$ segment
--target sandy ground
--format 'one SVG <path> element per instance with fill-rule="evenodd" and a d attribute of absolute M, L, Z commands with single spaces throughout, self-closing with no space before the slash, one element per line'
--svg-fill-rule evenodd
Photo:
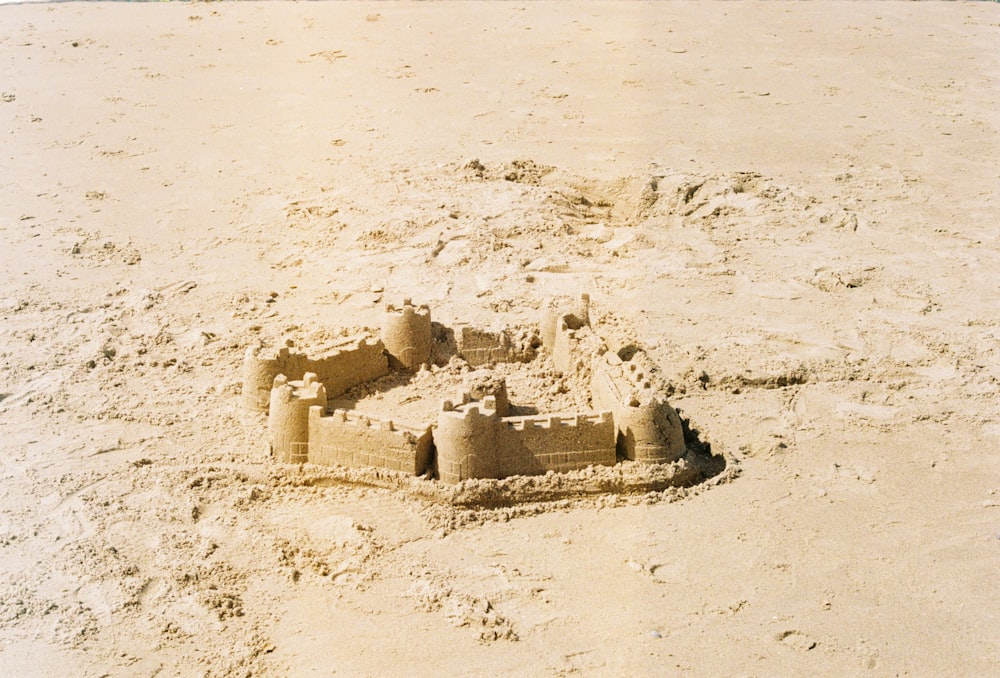
<path fill-rule="evenodd" d="M 999 251 L 1000 8 L 995 4 L 359 4 L 263 3 L 51 4 L 0 7 L 0 238 L 0 674 L 5 676 L 774 675 L 983 676 L 1000 674 Z M 437 320 L 487 326 L 531 322 L 546 297 L 584 292 L 610 343 L 645 347 L 677 390 L 673 400 L 736 477 L 673 495 L 591 498 L 486 510 L 451 508 L 394 491 L 336 483 L 314 469 L 276 466 L 264 454 L 264 419 L 239 410 L 240 356 L 255 341 L 317 346 L 377 324 L 383 303 L 410 297 L 433 306 Z"/>

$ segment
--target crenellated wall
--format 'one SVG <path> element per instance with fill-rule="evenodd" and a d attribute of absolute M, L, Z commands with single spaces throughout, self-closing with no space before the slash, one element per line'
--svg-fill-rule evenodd
<path fill-rule="evenodd" d="M 372 466 L 418 475 L 424 474 L 432 462 L 433 446 L 430 425 L 422 429 L 397 424 L 392 421 L 372 418 L 338 409 L 329 416 L 324 416 L 325 407 L 311 407 L 308 417 L 308 462 L 324 465 L 339 464 L 352 467 Z"/>
<path fill-rule="evenodd" d="M 252 347 L 247 349 L 244 359 L 243 403 L 246 409 L 266 412 L 272 383 L 276 375 L 283 374 L 290 380 L 300 380 L 306 372 L 315 373 L 319 381 L 325 385 L 329 398 L 335 398 L 354 386 L 382 377 L 390 372 L 384 346 L 380 340 L 363 338 L 352 348 L 343 349 L 317 358 L 311 358 L 284 347 L 271 352 L 255 351 Z"/>
<path fill-rule="evenodd" d="M 458 351 L 464 360 L 473 366 L 507 362 L 511 360 L 512 342 L 506 332 L 490 332 L 469 327 L 463 327 L 456 338 Z"/>
<path fill-rule="evenodd" d="M 579 469 L 592 465 L 612 465 L 616 462 L 614 421 L 611 413 L 506 417 L 497 417 L 495 401 L 489 397 L 478 403 L 463 403 L 456 407 L 449 400 L 443 403 L 434 434 L 440 478 L 447 482 L 457 482 L 469 478 L 502 478 L 514 475 L 533 475 Z"/>
<path fill-rule="evenodd" d="M 499 441 L 501 451 L 499 477 L 522 474 L 527 475 L 542 474 L 548 471 L 562 472 L 584 468 L 593 465 L 614 465 L 616 461 L 615 443 L 616 433 L 615 424 L 611 412 L 606 411 L 593 415 L 575 414 L 503 418 L 501 422 Z"/>

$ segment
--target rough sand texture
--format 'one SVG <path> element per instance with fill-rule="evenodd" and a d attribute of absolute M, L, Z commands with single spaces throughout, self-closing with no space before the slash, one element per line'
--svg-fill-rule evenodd
<path fill-rule="evenodd" d="M 13 676 L 598 675 L 995 675 L 999 672 L 1000 384 L 1000 206 L 1000 15 L 997 4 L 368 4 L 262 3 L 240 4 L 65 4 L 0 6 L 0 183 L 0 673 Z M 585 293 L 618 348 L 643 347 L 675 390 L 670 402 L 741 472 L 689 491 L 565 499 L 489 509 L 461 508 L 313 467 L 277 467 L 263 454 L 264 420 L 240 408 L 240 364 L 248 344 L 334 347 L 379 324 L 382 303 L 409 296 L 434 306 L 436 321 L 516 325 L 550 296 Z M 566 394 L 554 373 L 547 388 Z"/>

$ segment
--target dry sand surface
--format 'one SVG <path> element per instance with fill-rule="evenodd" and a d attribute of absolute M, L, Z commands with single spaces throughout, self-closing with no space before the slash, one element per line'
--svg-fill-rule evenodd
<path fill-rule="evenodd" d="M 995 4 L 383 3 L 17 4 L 0 7 L 0 617 L 0 676 L 752 675 L 988 676 L 1000 674 L 1000 242 L 1000 6 Z M 611 494 L 501 507 L 458 507 L 390 489 L 346 483 L 319 467 L 276 466 L 264 450 L 264 417 L 240 410 L 240 363 L 247 345 L 293 343 L 308 350 L 378 326 L 382 305 L 409 297 L 433 307 L 436 320 L 487 327 L 533 323 L 545 299 L 585 293 L 611 347 L 642 346 L 662 366 L 676 406 L 727 464 L 723 475 L 686 490 L 623 496 Z"/>

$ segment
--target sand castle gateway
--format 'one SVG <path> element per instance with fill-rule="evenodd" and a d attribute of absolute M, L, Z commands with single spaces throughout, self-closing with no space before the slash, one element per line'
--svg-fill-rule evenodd
<path fill-rule="evenodd" d="M 622 458 L 650 464 L 672 463 L 686 454 L 681 420 L 667 400 L 657 367 L 641 349 L 626 357 L 609 351 L 589 323 L 589 299 L 584 294 L 574 310 L 546 308 L 539 322 L 540 345 L 526 346 L 505 330 L 493 333 L 464 327 L 454 338 L 454 354 L 474 366 L 531 361 L 540 346 L 549 351 L 556 369 L 566 374 L 588 375 L 592 411 L 510 417 L 505 381 L 496 377 L 477 389 L 475 400 L 469 392 L 442 402 L 435 421 L 415 426 L 341 409 L 328 410 L 328 402 L 355 387 L 396 372 L 412 372 L 431 363 L 436 341 L 428 306 L 415 306 L 407 299 L 400 308 L 387 306 L 380 338 L 362 338 L 352 347 L 315 358 L 284 348 L 269 353 L 248 348 L 244 362 L 243 398 L 246 409 L 268 412 L 268 438 L 272 456 L 280 462 L 383 468 L 414 475 L 428 475 L 453 484 L 469 478 L 495 478 L 569 471 L 595 465 L 613 466 Z"/>

